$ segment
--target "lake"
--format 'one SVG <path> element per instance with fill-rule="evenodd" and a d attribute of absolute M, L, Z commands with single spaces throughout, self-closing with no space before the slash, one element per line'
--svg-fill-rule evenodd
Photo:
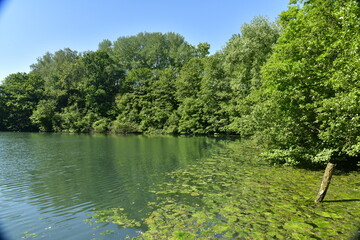
<path fill-rule="evenodd" d="M 90 239 L 94 238 L 111 239 L 123 239 L 126 235 L 136 236 L 139 229 L 127 228 L 119 228 L 114 224 L 86 224 L 84 220 L 99 210 L 117 207 L 124 208 L 127 214 L 133 219 L 139 220 L 145 217 L 148 210 L 147 203 L 154 200 L 155 196 L 148 189 L 162 182 L 166 179 L 165 173 L 184 167 L 210 155 L 225 142 L 217 138 L 199 137 L 178 137 L 162 136 L 158 137 L 136 136 L 59 134 L 23 133 L 10 133 L 0 132 L 0 225 L 8 239 Z M 113 234 L 103 235 L 107 230 L 116 230 Z"/>

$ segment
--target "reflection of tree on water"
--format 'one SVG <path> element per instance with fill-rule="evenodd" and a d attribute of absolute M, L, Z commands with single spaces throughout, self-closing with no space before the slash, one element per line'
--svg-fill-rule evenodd
<path fill-rule="evenodd" d="M 75 207 L 79 212 L 93 208 L 98 210 L 116 207 L 123 207 L 130 218 L 138 220 L 144 217 L 147 207 L 147 203 L 154 200 L 153 195 L 148 193 L 149 186 L 159 183 L 164 179 L 163 173 L 188 164 L 209 154 L 211 149 L 218 145 L 219 141 L 215 138 L 193 137 L 154 137 L 134 136 L 120 137 L 122 136 L 84 135 L 32 135 L 31 147 L 35 154 L 34 162 L 37 166 L 36 170 L 31 171 L 31 180 L 32 202 L 40 206 L 40 212 L 54 211 L 66 214 L 67 210 L 73 213 Z"/>
<path fill-rule="evenodd" d="M 5 232 L 4 234 L 2 226 L 0 223 L 0 240 L 8 240 L 5 235 Z"/>

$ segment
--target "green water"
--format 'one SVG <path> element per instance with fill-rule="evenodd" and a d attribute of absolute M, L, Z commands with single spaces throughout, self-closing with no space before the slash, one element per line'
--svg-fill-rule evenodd
<path fill-rule="evenodd" d="M 310 239 L 314 240 L 331 239 L 357 240 L 360 236 L 354 237 L 360 228 L 360 173 L 356 171 L 335 171 L 332 182 L 324 202 L 320 205 L 313 202 L 318 191 L 324 170 L 318 171 L 270 166 L 259 158 L 259 152 L 254 144 L 249 141 L 230 143 L 216 155 L 171 173 L 172 181 L 163 185 L 156 191 L 159 199 L 150 215 L 145 221 L 150 229 L 142 235 L 148 239 L 251 239 Z"/>
<path fill-rule="evenodd" d="M 186 167 L 210 155 L 226 142 L 215 138 L 197 137 L 167 137 L 84 135 L 24 133 L 6 133 L 0 132 L 0 226 L 8 239 L 23 239 L 122 239 L 127 235 L 136 236 L 136 232 L 142 228 L 120 228 L 114 224 L 85 224 L 83 220 L 94 214 L 96 210 L 118 207 L 124 208 L 127 215 L 133 219 L 139 220 L 144 217 L 148 211 L 147 202 L 155 200 L 155 195 L 148 190 L 166 179 L 165 173 Z M 116 230 L 112 234 L 102 235 L 105 231 L 110 232 Z"/>

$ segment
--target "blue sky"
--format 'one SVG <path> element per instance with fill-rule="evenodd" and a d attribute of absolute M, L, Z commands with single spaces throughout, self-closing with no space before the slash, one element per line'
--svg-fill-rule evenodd
<path fill-rule="evenodd" d="M 256 16 L 266 16 L 275 21 L 278 14 L 287 8 L 288 0 L 103 0 L 99 1 L 93 0 L 0 0 L 0 82 L 9 74 L 19 72 L 29 72 L 31 64 L 36 62 L 37 58 L 42 56 L 47 52 L 53 52 L 68 47 L 79 52 L 97 49 L 98 43 L 105 39 L 115 41 L 118 37 L 134 35 L 140 32 L 173 32 L 181 34 L 189 43 L 196 45 L 200 42 L 208 42 L 211 46 L 211 54 L 221 49 L 233 34 L 239 33 L 240 27 L 243 23 L 248 23 Z"/>

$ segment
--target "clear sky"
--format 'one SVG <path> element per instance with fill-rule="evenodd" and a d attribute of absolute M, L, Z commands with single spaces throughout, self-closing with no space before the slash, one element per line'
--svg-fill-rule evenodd
<path fill-rule="evenodd" d="M 280 12 L 287 9 L 288 0 L 100 0 L 0 0 L 0 82 L 9 74 L 19 72 L 29 72 L 31 64 L 36 62 L 37 58 L 42 56 L 47 52 L 53 52 L 67 47 L 80 52 L 90 50 L 96 50 L 99 42 L 105 39 L 115 41 L 118 37 L 134 35 L 140 32 L 173 32 L 181 34 L 191 44 L 196 45 L 200 42 L 208 42 L 211 46 L 211 54 L 221 49 L 233 34 L 239 33 L 242 23 L 248 23 L 256 16 L 267 16 L 271 20 L 275 20 Z"/>

